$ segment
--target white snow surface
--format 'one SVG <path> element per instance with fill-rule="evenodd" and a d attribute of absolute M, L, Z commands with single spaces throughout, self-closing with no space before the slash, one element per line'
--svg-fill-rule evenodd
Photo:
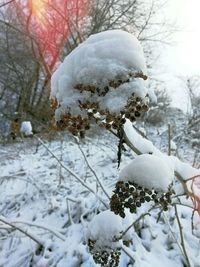
<path fill-rule="evenodd" d="M 32 126 L 30 121 L 24 121 L 21 123 L 20 132 L 20 133 L 25 134 L 23 135 L 27 136 L 34 134 L 32 132 Z"/>
<path fill-rule="evenodd" d="M 125 181 L 129 181 L 137 183 L 139 185 L 149 189 L 153 189 L 160 190 L 165 192 L 168 191 L 169 186 L 173 180 L 174 176 L 174 173 L 172 168 L 161 158 L 157 156 L 147 154 L 143 154 L 136 157 L 135 159 L 122 169 L 119 175 L 119 180 Z"/>
<path fill-rule="evenodd" d="M 101 91 L 104 87 L 109 86 L 109 81 L 121 80 L 126 81 L 130 72 L 135 73 L 141 72 L 146 74 L 146 66 L 142 48 L 138 40 L 130 33 L 120 30 L 111 30 L 99 33 L 98 33 L 91 36 L 71 52 L 65 59 L 63 63 L 59 65 L 58 69 L 54 73 L 51 80 L 51 99 L 57 99 L 59 106 L 55 114 L 56 119 L 57 119 L 68 110 L 74 114 L 80 113 L 79 105 L 79 101 L 84 101 L 88 100 L 96 102 L 104 109 L 108 109 L 113 112 L 119 112 L 124 106 L 130 96 L 134 93 L 143 98 L 145 97 L 148 91 L 146 85 L 146 81 L 140 78 L 130 78 L 130 82 L 127 82 L 118 87 L 117 90 L 110 87 L 109 93 L 104 96 L 99 96 L 95 92 L 92 96 L 90 92 L 81 92 L 73 87 L 80 84 L 97 86 Z"/>
<path fill-rule="evenodd" d="M 35 236 L 44 242 L 46 248 L 39 253 L 37 244 L 27 236 L 15 230 L 11 230 L 9 226 L 0 222 L 0 267 L 27 267 L 31 266 L 38 267 L 67 267 L 83 267 L 97 267 L 92 257 L 85 242 L 86 238 L 85 234 L 90 223 L 96 215 L 97 211 L 104 212 L 106 208 L 95 195 L 90 192 L 68 172 L 60 166 L 53 156 L 42 146 L 34 140 L 27 139 L 20 143 L 8 145 L 0 145 L 0 167 L 1 171 L 0 182 L 0 213 L 3 218 Z M 179 230 L 173 207 L 168 210 L 157 223 L 159 209 L 151 210 L 151 216 L 146 216 L 138 222 L 137 227 L 132 227 L 127 240 L 132 240 L 128 250 L 135 260 L 135 264 L 131 264 L 128 256 L 122 251 L 119 267 L 129 266 L 146 267 L 158 266 L 169 267 L 183 267 L 183 255 L 176 240 L 180 241 Z M 101 136 L 88 139 L 81 146 L 89 162 L 96 172 L 111 197 L 118 176 L 117 161 L 116 157 L 117 151 L 117 142 L 108 134 L 101 132 Z M 47 146 L 64 165 L 72 170 L 91 187 L 96 191 L 96 181 L 94 175 L 89 169 L 76 144 L 64 134 L 59 134 L 59 138 L 52 141 L 45 141 Z M 198 267 L 200 262 L 199 245 L 200 230 L 199 215 L 194 213 L 194 230 L 192 234 L 191 219 L 193 209 L 188 208 L 192 205 L 191 200 L 180 196 L 180 200 L 187 206 L 178 206 L 179 217 L 183 228 L 185 245 L 192 267 Z M 175 157 L 168 157 L 161 153 L 155 156 L 163 155 L 163 159 L 183 174 L 185 168 L 185 180 L 199 172 L 185 163 L 178 162 Z M 143 204 L 138 210 L 136 214 L 127 215 L 122 221 L 123 228 L 136 221 L 142 214 L 147 213 L 152 206 L 152 202 Z M 123 157 L 121 167 L 123 167 L 135 157 L 128 148 Z M 109 201 L 99 188 L 98 193 L 109 206 Z M 68 198 L 69 207 L 67 208 L 66 198 Z M 156 129 L 152 135 L 157 136 Z M 70 224 L 70 215 L 72 220 Z"/>

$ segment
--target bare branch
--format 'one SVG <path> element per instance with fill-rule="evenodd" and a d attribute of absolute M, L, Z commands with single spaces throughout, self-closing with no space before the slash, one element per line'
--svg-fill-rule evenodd
<path fill-rule="evenodd" d="M 8 225 L 14 229 L 19 231 L 27 236 L 41 246 L 44 247 L 45 245 L 44 241 L 39 238 L 39 237 L 27 230 L 25 230 L 20 227 L 18 227 L 12 223 L 8 222 L 3 216 L 0 216 L 0 221 L 7 225 Z"/>
<path fill-rule="evenodd" d="M 15 1 L 16 0 L 11 0 L 9 1 L 4 3 L 0 5 L 0 8 L 4 7 L 9 4 Z"/>

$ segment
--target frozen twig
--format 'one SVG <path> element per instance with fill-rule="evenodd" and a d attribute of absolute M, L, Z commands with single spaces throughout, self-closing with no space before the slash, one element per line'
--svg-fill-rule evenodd
<path fill-rule="evenodd" d="M 81 199 L 79 199 L 69 196 L 68 197 L 67 195 L 66 200 L 76 203 L 81 203 Z"/>
<path fill-rule="evenodd" d="M 102 190 L 107 197 L 109 199 L 110 199 L 109 195 L 106 190 L 104 186 L 96 173 L 92 167 L 85 154 L 83 150 L 80 145 L 80 143 L 78 139 L 79 138 L 75 138 L 77 144 L 79 149 L 81 152 L 83 156 L 86 163 L 90 170 L 93 174 Z"/>
<path fill-rule="evenodd" d="M 148 215 L 151 216 L 150 211 L 151 211 L 156 207 L 154 206 L 150 208 L 147 212 L 142 214 L 132 223 L 128 226 L 119 238 L 120 239 L 134 226 L 143 218 Z"/>
<path fill-rule="evenodd" d="M 12 224 L 14 223 L 15 224 L 24 224 L 35 227 L 40 228 L 46 230 L 50 232 L 60 239 L 60 240 L 65 241 L 66 241 L 65 236 L 64 236 L 54 229 L 53 229 L 48 226 L 48 227 L 45 225 L 31 222 L 27 221 L 19 220 L 14 220 L 13 219 Z"/>
<path fill-rule="evenodd" d="M 130 258 L 132 263 L 133 263 L 134 265 L 135 261 L 133 253 L 127 246 L 123 245 L 122 241 L 121 243 L 121 248 L 124 253 Z"/>
<path fill-rule="evenodd" d="M 184 257 L 185 257 L 184 252 L 183 254 L 183 250 L 181 246 L 181 245 L 176 237 L 175 233 L 174 233 L 172 228 L 168 220 L 168 219 L 164 213 L 163 214 L 163 215 L 165 222 L 168 226 L 172 236 L 177 244 L 180 250 Z"/>
<path fill-rule="evenodd" d="M 39 237 L 27 230 L 22 229 L 22 228 L 17 226 L 10 222 L 5 218 L 2 216 L 0 216 L 0 221 L 7 225 L 8 225 L 14 229 L 19 231 L 27 236 L 41 246 L 44 247 L 45 244 L 44 241 L 39 238 Z"/>
<path fill-rule="evenodd" d="M 69 202 L 68 199 L 66 199 L 67 207 L 68 216 L 70 224 L 70 225 L 74 224 L 73 221 L 70 210 Z"/>
<path fill-rule="evenodd" d="M 75 173 L 69 168 L 64 165 L 59 159 L 48 147 L 40 138 L 34 135 L 34 136 L 47 150 L 57 161 L 63 169 L 64 169 L 68 172 L 79 182 L 92 193 L 103 203 L 106 208 L 108 208 L 108 206 L 106 202 L 97 194 L 96 193 L 89 185 L 85 182 Z"/>
<path fill-rule="evenodd" d="M 179 229 L 181 241 L 181 245 L 185 258 L 186 262 L 188 267 L 191 267 L 190 261 L 186 250 L 185 245 L 183 233 L 183 228 L 180 221 L 178 213 L 177 207 L 178 206 L 174 205 L 175 210 L 175 214 L 177 221 Z"/>
<path fill-rule="evenodd" d="M 8 1 L 0 5 L 0 9 L 1 8 L 15 1 L 16 0 L 11 0 L 9 1 Z"/>

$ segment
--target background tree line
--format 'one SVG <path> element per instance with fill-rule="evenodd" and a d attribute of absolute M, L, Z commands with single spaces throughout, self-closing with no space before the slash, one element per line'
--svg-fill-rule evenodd
<path fill-rule="evenodd" d="M 24 19 L 23 11 L 16 7 L 17 1 L 4 1 L 0 10 L 0 105 L 0 130 L 2 135 L 9 132 L 9 128 L 10 122 L 16 118 L 20 120 L 32 120 L 35 130 L 39 131 L 46 128 L 53 115 L 49 103 L 50 81 L 51 75 L 56 66 L 57 61 L 62 61 L 64 57 L 89 36 L 98 32 L 111 29 L 122 29 L 134 33 L 142 43 L 150 72 L 151 72 L 152 62 L 159 43 L 167 43 L 175 29 L 175 27 L 165 20 L 164 16 L 162 16 L 166 1 L 152 0 L 124 0 L 120 1 L 116 0 L 97 0 L 93 1 L 75 0 L 71 1 L 76 10 L 72 12 L 62 5 L 63 1 L 57 0 L 58 5 L 52 5 L 51 1 L 47 1 L 50 8 L 54 10 L 49 27 L 51 27 L 58 31 L 60 31 L 58 24 L 53 15 L 59 13 L 68 30 L 68 35 L 65 39 L 64 32 L 59 32 L 63 40 L 59 56 L 53 62 L 51 66 L 46 63 L 36 36 L 29 26 L 29 21 L 32 14 L 28 18 Z M 51 37 L 52 47 L 56 42 L 56 38 Z M 81 17 L 83 11 L 85 15 Z"/>

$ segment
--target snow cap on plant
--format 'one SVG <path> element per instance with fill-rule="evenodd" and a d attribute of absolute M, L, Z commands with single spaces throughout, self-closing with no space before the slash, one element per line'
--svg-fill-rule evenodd
<path fill-rule="evenodd" d="M 125 214 L 124 209 L 128 207 L 131 213 L 135 213 L 137 209 L 145 202 L 149 202 L 152 201 L 156 204 L 160 204 L 164 210 L 168 210 L 168 204 L 171 203 L 171 197 L 172 193 L 170 190 L 170 185 L 172 182 L 174 176 L 174 172 L 171 165 L 167 164 L 164 159 L 153 155 L 147 154 L 142 155 L 138 156 L 121 171 L 119 176 L 119 180 L 117 184 L 110 202 L 110 207 L 112 211 L 124 218 Z"/>
<path fill-rule="evenodd" d="M 92 254 L 95 262 L 101 264 L 104 266 L 109 263 L 110 260 L 116 263 L 116 266 L 118 266 L 121 246 L 120 245 L 119 239 L 123 230 L 122 219 L 109 210 L 107 210 L 100 213 L 94 217 L 88 226 L 87 236 L 87 240 L 90 251 Z"/>
<path fill-rule="evenodd" d="M 103 127 L 117 129 L 125 122 L 125 118 L 129 118 L 131 121 L 135 121 L 143 113 L 148 110 L 147 99 L 148 90 L 146 86 L 147 75 L 145 62 L 142 48 L 138 40 L 130 33 L 120 30 L 109 30 L 91 36 L 70 53 L 52 76 L 51 85 L 51 95 L 52 105 L 55 110 L 55 118 L 59 127 L 66 128 L 74 134 L 83 133 L 90 128 L 90 123 L 91 117 L 95 118 Z"/>
<path fill-rule="evenodd" d="M 174 172 L 172 168 L 163 158 L 153 155 L 148 154 L 144 154 L 138 156 L 125 167 L 122 170 L 119 175 L 119 181 L 128 181 L 133 182 L 137 184 L 142 187 L 144 187 L 151 190 L 152 189 L 159 191 L 167 192 L 170 185 L 172 181 L 174 176 Z"/>
<path fill-rule="evenodd" d="M 121 241 L 126 245 L 131 244 L 133 228 L 128 230 L 125 235 L 122 235 L 123 231 L 132 223 L 133 219 L 131 214 L 126 209 L 126 217 L 124 220 L 109 210 L 106 210 L 96 215 L 89 224 L 86 237 L 90 252 L 93 256 L 95 262 L 100 264 L 103 266 L 118 266 L 119 262 L 120 253 L 121 247 Z"/>

